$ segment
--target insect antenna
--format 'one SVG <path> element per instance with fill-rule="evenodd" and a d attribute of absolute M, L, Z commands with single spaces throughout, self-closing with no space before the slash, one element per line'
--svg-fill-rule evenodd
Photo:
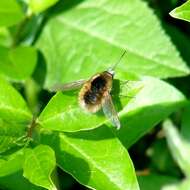
<path fill-rule="evenodd" d="M 111 68 L 112 71 L 114 71 L 117 66 L 121 61 L 125 54 L 127 53 L 125 49 L 124 51 L 118 60 Z"/>

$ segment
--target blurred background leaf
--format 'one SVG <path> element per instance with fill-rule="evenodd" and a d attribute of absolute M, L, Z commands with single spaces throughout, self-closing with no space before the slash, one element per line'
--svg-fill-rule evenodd
<path fill-rule="evenodd" d="M 184 3 L 184 4 L 179 7 L 175 8 L 174 10 L 170 12 L 170 15 L 174 17 L 175 18 L 176 18 L 188 21 L 190 22 L 190 1 L 188 0 L 188 1 Z"/>
<path fill-rule="evenodd" d="M 32 12 L 34 13 L 38 13 L 42 12 L 53 5 L 59 1 L 60 0 L 39 0 L 41 1 L 37 0 L 29 0 L 29 6 Z"/>
<path fill-rule="evenodd" d="M 18 46 L 18 47 L 11 49 L 3 47 L 0 47 L 0 72 L 10 79 L 13 80 L 24 80 L 30 77 L 32 74 L 36 65 L 37 59 L 37 53 L 35 49 L 35 48 L 27 46 Z"/>
<path fill-rule="evenodd" d="M 166 133 L 166 137 L 168 144 L 168 145 L 172 154 L 172 155 L 179 166 L 183 172 L 186 177 L 190 177 L 190 161 L 189 157 L 190 153 L 190 143 L 188 142 L 180 136 L 177 130 L 173 124 L 170 120 L 166 120 L 163 124 L 165 135 Z"/>
<path fill-rule="evenodd" d="M 24 17 L 24 15 L 16 1 L 17 0 L 1 0 L 0 3 L 0 26 L 9 26 L 14 25 L 20 22 Z"/>

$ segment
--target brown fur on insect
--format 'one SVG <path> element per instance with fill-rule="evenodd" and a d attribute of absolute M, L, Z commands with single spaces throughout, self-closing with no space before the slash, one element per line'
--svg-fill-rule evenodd
<path fill-rule="evenodd" d="M 107 94 L 107 93 L 111 91 L 113 78 L 113 74 L 107 71 L 105 71 L 101 73 L 95 75 L 86 82 L 81 89 L 79 93 L 79 103 L 81 107 L 88 111 L 92 113 L 94 113 L 100 110 L 102 106 L 103 103 L 104 105 L 104 98 Z"/>

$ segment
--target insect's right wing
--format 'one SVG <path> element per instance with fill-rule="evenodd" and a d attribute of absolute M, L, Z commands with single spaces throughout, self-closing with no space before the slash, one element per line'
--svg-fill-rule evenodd
<path fill-rule="evenodd" d="M 50 88 L 50 91 L 54 92 L 59 91 L 68 91 L 78 89 L 87 81 L 83 79 L 81 80 L 80 80 L 68 83 L 62 84 L 60 83 L 56 84 Z"/>
<path fill-rule="evenodd" d="M 118 115 L 115 109 L 114 105 L 112 101 L 112 98 L 109 92 L 108 91 L 106 97 L 105 95 L 105 100 L 102 106 L 104 114 L 105 114 L 108 119 L 110 119 L 110 120 L 117 129 L 120 129 L 120 123 Z"/>

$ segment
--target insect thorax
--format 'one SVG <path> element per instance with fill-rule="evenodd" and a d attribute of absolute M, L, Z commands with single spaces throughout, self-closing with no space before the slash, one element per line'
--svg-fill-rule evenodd
<path fill-rule="evenodd" d="M 96 75 L 89 80 L 83 87 L 81 90 L 79 97 L 80 97 L 79 101 L 81 106 L 91 112 L 95 112 L 99 110 L 101 107 L 102 102 L 104 98 L 104 95 L 106 91 L 110 91 L 112 84 L 112 77 L 109 73 L 105 72 L 102 73 L 97 75 Z"/>

